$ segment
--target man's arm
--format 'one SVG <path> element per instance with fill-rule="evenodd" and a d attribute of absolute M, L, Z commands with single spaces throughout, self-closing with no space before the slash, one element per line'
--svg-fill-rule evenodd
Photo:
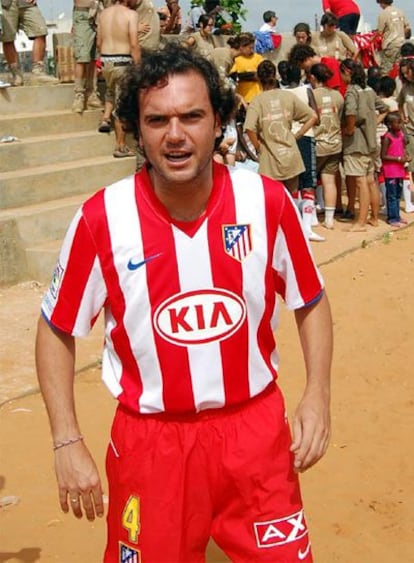
<path fill-rule="evenodd" d="M 101 55 L 102 51 L 102 36 L 101 27 L 102 17 L 102 13 L 99 13 L 98 16 L 97 20 L 96 43 L 97 50 Z"/>
<path fill-rule="evenodd" d="M 95 516 L 103 516 L 104 511 L 101 485 L 99 475 L 95 464 L 81 436 L 75 410 L 74 391 L 75 341 L 71 335 L 51 328 L 42 316 L 39 320 L 36 341 L 36 365 L 38 378 L 43 398 L 45 402 L 49 418 L 55 450 L 55 468 L 59 492 L 59 499 L 62 510 L 68 513 L 70 504 L 76 517 L 82 518 L 82 505 L 88 520 L 94 520 Z"/>
<path fill-rule="evenodd" d="M 170 17 L 164 31 L 164 33 L 171 33 L 172 31 L 176 26 L 176 21 L 178 17 L 180 7 L 179 6 L 178 1 L 175 1 L 171 3 L 170 12 Z"/>
<path fill-rule="evenodd" d="M 356 125 L 356 115 L 346 115 L 345 117 L 343 131 L 343 135 L 347 136 L 351 136 L 355 133 Z"/>
<path fill-rule="evenodd" d="M 358 51 L 354 43 L 347 33 L 340 31 L 338 32 L 341 38 L 342 42 L 350 56 L 355 60 L 357 55 Z"/>
<path fill-rule="evenodd" d="M 332 322 L 330 308 L 327 297 L 324 292 L 317 304 L 301 308 L 295 311 L 296 322 L 304 357 L 307 380 L 303 396 L 295 412 L 292 423 L 293 439 L 291 450 L 294 454 L 294 470 L 301 473 L 316 463 L 325 453 L 329 442 L 330 432 L 330 375 L 333 345 Z"/>
<path fill-rule="evenodd" d="M 322 0 L 322 6 L 323 12 L 327 12 L 332 13 L 331 7 L 330 0 Z"/>
<path fill-rule="evenodd" d="M 130 53 L 132 58 L 135 64 L 138 64 L 141 58 L 141 48 L 138 40 L 139 18 L 137 12 L 133 11 L 131 14 L 129 25 L 129 31 Z"/>
<path fill-rule="evenodd" d="M 259 153 L 261 144 L 261 142 L 256 132 L 252 130 L 248 129 L 246 129 L 246 133 L 256 152 L 257 153 Z"/>

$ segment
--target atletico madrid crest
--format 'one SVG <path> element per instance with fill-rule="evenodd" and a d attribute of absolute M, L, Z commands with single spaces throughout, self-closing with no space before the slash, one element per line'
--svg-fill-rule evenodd
<path fill-rule="evenodd" d="M 237 224 L 233 225 L 222 225 L 223 233 L 223 239 L 225 252 L 233 258 L 241 262 L 243 260 L 249 255 L 252 250 L 251 228 L 250 224 Z"/>
<path fill-rule="evenodd" d="M 136 549 L 124 544 L 120 542 L 120 557 L 119 559 L 120 563 L 141 563 L 141 555 L 140 551 Z"/>

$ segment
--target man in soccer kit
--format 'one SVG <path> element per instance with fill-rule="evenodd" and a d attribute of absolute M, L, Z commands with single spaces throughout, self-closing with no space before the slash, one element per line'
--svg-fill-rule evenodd
<path fill-rule="evenodd" d="M 103 515 L 102 487 L 96 467 L 77 423 L 73 395 L 75 337 L 87 335 L 103 308 L 105 316 L 105 340 L 101 377 L 119 403 L 113 424 L 106 463 L 109 490 L 108 537 L 104 558 L 105 563 L 133 561 L 164 562 L 204 561 L 207 543 L 211 536 L 232 561 L 313 561 L 297 475 L 325 454 L 329 438 L 329 382 L 332 346 L 332 332 L 329 306 L 321 277 L 315 265 L 294 204 L 282 184 L 247 170 L 230 169 L 212 161 L 214 145 L 233 109 L 232 93 L 223 91 L 214 65 L 183 47 L 168 44 L 163 51 L 144 54 L 140 66 L 129 69 L 116 110 L 136 134 L 147 163 L 141 172 L 99 191 L 82 205 L 68 230 L 50 286 L 43 300 L 36 345 L 38 377 L 51 422 L 61 509 L 92 520 Z M 277 323 L 277 293 L 295 313 L 307 371 L 306 389 L 293 418 L 293 441 L 287 423 L 283 398 L 276 384 L 278 357 L 273 333 Z"/>

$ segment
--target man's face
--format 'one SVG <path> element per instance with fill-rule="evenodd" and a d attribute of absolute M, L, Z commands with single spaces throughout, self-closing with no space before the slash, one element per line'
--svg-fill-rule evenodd
<path fill-rule="evenodd" d="M 155 188 L 162 187 L 170 189 L 183 184 L 192 185 L 196 181 L 209 181 L 211 170 L 211 162 L 215 139 L 221 135 L 220 119 L 214 113 L 211 105 L 205 80 L 196 71 L 190 71 L 184 74 L 169 75 L 167 85 L 160 87 L 153 87 L 140 94 L 139 142 L 152 166 L 151 173 Z"/>

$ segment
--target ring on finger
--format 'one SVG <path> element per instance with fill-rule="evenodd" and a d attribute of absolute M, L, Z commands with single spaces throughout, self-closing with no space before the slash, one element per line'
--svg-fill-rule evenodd
<path fill-rule="evenodd" d="M 76 498 L 72 498 L 70 499 L 71 503 L 75 503 L 79 501 L 79 499 L 77 496 Z"/>

